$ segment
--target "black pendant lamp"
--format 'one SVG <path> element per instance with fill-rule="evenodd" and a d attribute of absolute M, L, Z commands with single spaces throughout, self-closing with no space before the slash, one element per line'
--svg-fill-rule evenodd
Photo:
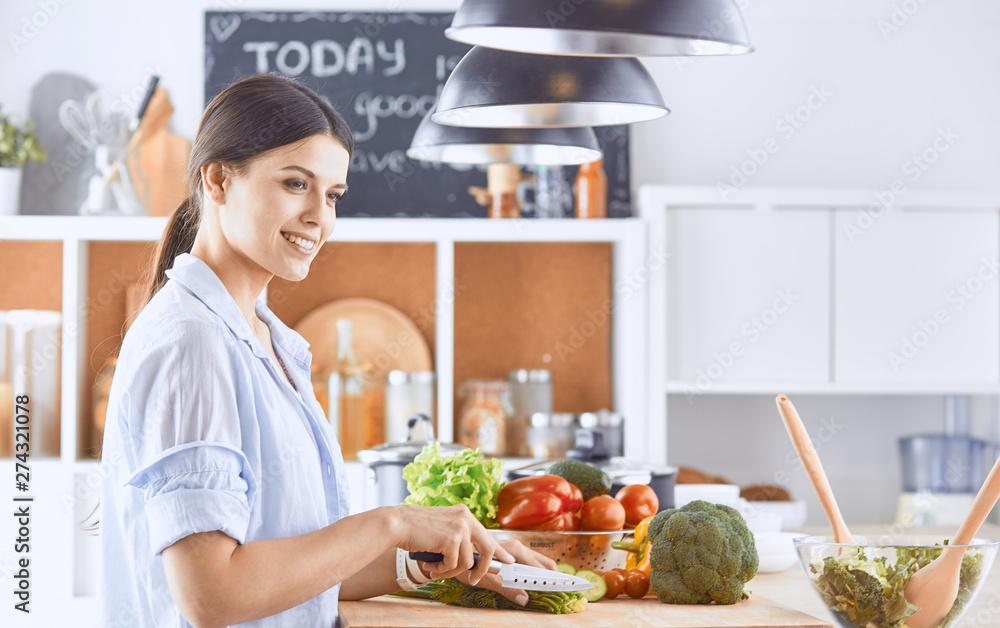
<path fill-rule="evenodd" d="M 448 126 L 510 128 L 567 127 L 618 125 L 652 120 L 669 114 L 653 78 L 639 60 L 631 57 L 594 57 L 524 54 L 476 46 L 468 52 L 455 68 L 442 89 L 432 121 Z"/>
<path fill-rule="evenodd" d="M 418 127 L 406 155 L 412 159 L 420 161 L 472 164 L 506 163 L 524 165 L 576 165 L 596 161 L 603 156 L 592 128 L 552 128 L 530 129 L 504 128 L 472 128 L 440 125 L 431 120 L 432 110 L 424 118 Z"/>
<path fill-rule="evenodd" d="M 445 35 L 451 39 L 469 44 L 522 52 L 544 54 L 610 56 L 683 56 L 740 54 L 752 51 L 745 25 L 735 0 L 464 0 Z"/>

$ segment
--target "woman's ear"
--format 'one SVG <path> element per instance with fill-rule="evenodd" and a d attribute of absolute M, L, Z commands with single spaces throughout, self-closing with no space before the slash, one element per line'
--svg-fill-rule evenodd
<path fill-rule="evenodd" d="M 210 199 L 215 205 L 220 206 L 225 205 L 225 189 L 229 172 L 221 162 L 212 162 L 201 167 L 201 177 L 203 186 L 203 190 L 205 197 Z"/>

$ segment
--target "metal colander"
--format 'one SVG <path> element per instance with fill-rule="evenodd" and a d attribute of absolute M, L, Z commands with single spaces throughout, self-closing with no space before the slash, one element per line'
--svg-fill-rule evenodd
<path fill-rule="evenodd" d="M 489 530 L 497 540 L 516 539 L 526 546 L 555 561 L 569 563 L 577 569 L 589 569 L 603 572 L 616 568 L 625 568 L 627 552 L 613 548 L 611 543 L 623 540 L 629 533 L 625 531 L 603 532 L 580 531 L 560 532 L 499 530 Z"/>

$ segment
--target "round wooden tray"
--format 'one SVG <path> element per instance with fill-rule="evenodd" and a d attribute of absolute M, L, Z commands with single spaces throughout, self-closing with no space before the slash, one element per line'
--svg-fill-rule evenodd
<path fill-rule="evenodd" d="M 382 380 L 390 370 L 401 370 L 409 372 L 433 370 L 432 354 L 423 336 L 411 319 L 397 309 L 378 300 L 362 298 L 349 298 L 334 301 L 318 307 L 303 317 L 295 328 L 310 344 L 314 364 L 319 368 L 322 376 L 327 378 L 336 361 L 338 346 L 337 319 L 348 319 L 352 321 L 354 353 L 359 365 L 372 365 L 375 376 Z"/>

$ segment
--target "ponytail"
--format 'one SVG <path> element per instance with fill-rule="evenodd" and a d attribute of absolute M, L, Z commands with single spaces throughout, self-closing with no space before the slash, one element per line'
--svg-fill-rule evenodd
<path fill-rule="evenodd" d="M 182 253 L 189 253 L 192 249 L 201 219 L 200 204 L 196 196 L 190 196 L 178 206 L 169 219 L 157 248 L 155 265 L 149 283 L 149 289 L 147 295 L 147 304 L 167 281 L 166 271 L 172 267 L 175 258 Z"/>

